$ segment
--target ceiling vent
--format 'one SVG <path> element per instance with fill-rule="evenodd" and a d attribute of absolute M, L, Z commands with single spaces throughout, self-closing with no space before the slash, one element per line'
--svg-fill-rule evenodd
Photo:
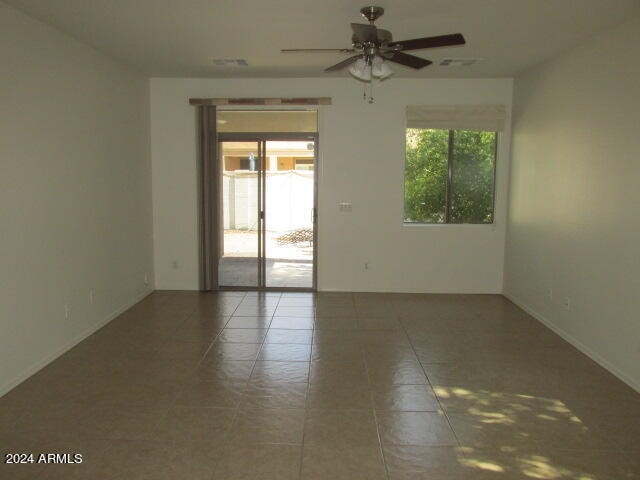
<path fill-rule="evenodd" d="M 213 59 L 213 64 L 217 66 L 227 67 L 240 66 L 246 67 L 248 64 L 246 60 L 242 59 Z"/>
<path fill-rule="evenodd" d="M 482 60 L 478 58 L 470 58 L 468 59 L 446 59 L 442 60 L 439 64 L 440 66 L 453 67 L 470 66 Z"/>

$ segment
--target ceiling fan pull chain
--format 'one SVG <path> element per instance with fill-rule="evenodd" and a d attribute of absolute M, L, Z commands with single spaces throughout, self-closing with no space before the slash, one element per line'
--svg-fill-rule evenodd
<path fill-rule="evenodd" d="M 368 101 L 369 105 L 370 104 L 374 103 L 373 92 L 373 88 L 374 80 L 372 79 L 369 85 L 370 85 L 370 91 Z"/>

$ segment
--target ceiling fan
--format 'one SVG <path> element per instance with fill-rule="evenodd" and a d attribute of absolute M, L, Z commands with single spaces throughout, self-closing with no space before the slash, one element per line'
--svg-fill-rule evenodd
<path fill-rule="evenodd" d="M 360 10 L 361 15 L 368 20 L 370 24 L 350 23 L 353 31 L 352 42 L 352 48 L 336 49 L 286 49 L 280 50 L 284 53 L 355 53 L 357 54 L 325 69 L 325 72 L 337 71 L 350 66 L 349 72 L 358 79 L 367 82 L 371 82 L 372 76 L 381 80 L 388 77 L 393 73 L 386 61 L 400 64 L 415 69 L 421 69 L 433 63 L 429 60 L 405 53 L 407 51 L 461 45 L 466 43 L 463 35 L 459 33 L 399 41 L 393 41 L 391 32 L 376 27 L 374 23 L 384 12 L 383 8 L 376 6 L 367 6 Z"/>

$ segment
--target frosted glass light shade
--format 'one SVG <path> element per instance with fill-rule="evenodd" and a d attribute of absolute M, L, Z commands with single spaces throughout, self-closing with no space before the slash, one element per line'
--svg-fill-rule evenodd
<path fill-rule="evenodd" d="M 367 65 L 364 59 L 358 59 L 353 66 L 349 67 L 349 73 L 356 78 L 362 81 L 367 82 L 371 81 L 372 70 L 371 66 Z"/>
<path fill-rule="evenodd" d="M 387 63 L 380 57 L 376 56 L 373 60 L 372 71 L 373 76 L 382 80 L 389 77 L 394 73 Z"/>

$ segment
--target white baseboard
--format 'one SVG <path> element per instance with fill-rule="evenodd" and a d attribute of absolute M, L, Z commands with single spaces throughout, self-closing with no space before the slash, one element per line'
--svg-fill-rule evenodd
<path fill-rule="evenodd" d="M 105 318 L 96 323 L 80 334 L 75 337 L 69 342 L 61 348 L 32 365 L 12 380 L 0 387 L 0 398 L 4 395 L 56 359 L 111 321 L 137 303 L 144 299 L 154 291 L 152 288 L 148 288 L 141 294 L 137 296 L 111 313 Z"/>
<path fill-rule="evenodd" d="M 544 325 L 549 328 L 565 340 L 590 358 L 625 383 L 640 393 L 640 383 L 625 373 L 621 371 L 614 365 L 592 349 L 578 340 L 570 334 L 556 325 L 551 321 L 531 308 L 511 293 L 502 292 L 504 296 Z"/>
<path fill-rule="evenodd" d="M 379 293 L 383 294 L 387 293 L 392 294 L 413 294 L 420 295 L 418 294 L 429 295 L 501 295 L 503 294 L 501 290 L 471 290 L 467 291 L 433 290 L 428 291 L 422 290 L 404 291 L 389 289 L 381 289 L 375 290 L 369 289 L 347 288 L 323 287 L 317 287 L 317 292 L 329 293 L 333 292 L 338 293 Z"/>

